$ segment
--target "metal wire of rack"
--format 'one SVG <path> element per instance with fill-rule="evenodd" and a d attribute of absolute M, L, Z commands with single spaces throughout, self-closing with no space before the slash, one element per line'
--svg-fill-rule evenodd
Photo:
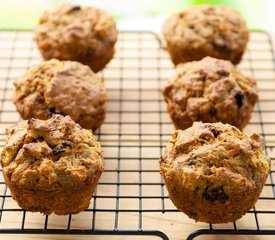
<path fill-rule="evenodd" d="M 272 160 L 272 170 L 259 200 L 253 209 L 237 222 L 226 224 L 209 224 L 196 223 L 177 211 L 170 201 L 162 179 L 159 174 L 158 159 L 171 134 L 173 127 L 166 111 L 166 105 L 161 95 L 160 89 L 174 73 L 173 67 L 160 39 L 156 34 L 148 32 L 120 32 L 116 56 L 104 71 L 100 73 L 105 80 L 108 97 L 108 108 L 106 121 L 96 133 L 104 151 L 105 161 L 105 171 L 94 194 L 90 207 L 83 212 L 76 215 L 62 216 L 51 215 L 46 217 L 38 213 L 31 213 L 21 209 L 12 199 L 1 173 L 0 182 L 0 234 L 61 234 L 98 235 L 144 235 L 157 236 L 164 239 L 179 237 L 192 239 L 200 235 L 275 235 L 275 173 L 274 166 L 275 154 L 273 150 L 275 143 L 275 60 L 270 36 L 263 32 L 252 32 L 249 44 L 240 68 L 244 73 L 257 79 L 260 95 L 260 99 L 255 109 L 250 124 L 244 131 L 255 131 L 261 133 L 265 141 L 267 153 Z M 13 92 L 12 80 L 23 74 L 28 67 L 39 62 L 41 58 L 32 39 L 32 32 L 26 31 L 4 31 L 0 31 L 0 151 L 5 143 L 5 128 L 20 120 L 19 116 L 12 102 Z"/>

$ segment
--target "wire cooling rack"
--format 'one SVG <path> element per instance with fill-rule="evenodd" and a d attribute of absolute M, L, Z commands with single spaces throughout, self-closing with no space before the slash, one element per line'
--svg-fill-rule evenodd
<path fill-rule="evenodd" d="M 169 199 L 162 179 L 159 173 L 158 159 L 171 134 L 174 129 L 166 111 L 166 105 L 159 89 L 176 73 L 163 46 L 162 42 L 156 34 L 147 32 L 120 32 L 117 47 L 116 57 L 100 75 L 104 78 L 108 96 L 108 109 L 106 121 L 96 134 L 102 145 L 105 157 L 105 169 L 88 209 L 76 215 L 62 216 L 51 215 L 46 217 L 39 213 L 32 213 L 22 210 L 12 199 L 1 173 L 0 182 L 0 234 L 12 233 L 17 234 L 70 234 L 93 235 L 134 235 L 148 235 L 160 237 L 164 239 L 192 239 L 199 235 L 237 235 L 241 234 L 258 235 L 275 235 L 275 175 L 274 166 L 275 154 L 273 149 L 275 145 L 275 72 L 274 57 L 271 40 L 268 34 L 261 32 L 252 32 L 249 44 L 240 67 L 242 72 L 257 79 L 260 95 L 260 100 L 256 106 L 250 123 L 245 130 L 249 132 L 254 131 L 261 133 L 266 143 L 266 151 L 272 160 L 272 170 L 259 200 L 253 209 L 237 222 L 226 224 L 212 224 L 196 223 L 177 211 Z M 15 123 L 20 119 L 12 102 L 13 92 L 12 81 L 24 73 L 27 68 L 41 61 L 41 58 L 32 39 L 34 33 L 26 31 L 0 31 L 0 151 L 5 143 L 5 128 Z"/>

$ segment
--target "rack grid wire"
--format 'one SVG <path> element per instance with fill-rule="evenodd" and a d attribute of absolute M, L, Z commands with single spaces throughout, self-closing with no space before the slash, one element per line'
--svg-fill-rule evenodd
<path fill-rule="evenodd" d="M 55 215 L 45 216 L 39 213 L 33 213 L 20 209 L 11 196 L 1 173 L 0 182 L 0 234 L 68 234 L 91 235 L 140 235 L 148 235 L 155 236 L 165 239 L 192 239 L 200 235 L 275 235 L 275 169 L 274 165 L 275 153 L 273 149 L 275 144 L 275 64 L 271 39 L 267 32 L 251 32 L 251 37 L 242 62 L 239 66 L 243 73 L 256 79 L 258 84 L 260 98 L 255 108 L 250 123 L 246 128 L 246 132 L 258 132 L 263 136 L 266 146 L 266 152 L 272 160 L 272 169 L 260 198 L 253 209 L 237 222 L 225 224 L 212 224 L 196 223 L 177 210 L 170 201 L 162 179 L 159 173 L 158 160 L 174 129 L 166 110 L 166 104 L 161 94 L 161 87 L 176 73 L 161 39 L 156 34 L 149 32 L 120 32 L 115 57 L 104 71 L 99 73 L 104 80 L 108 97 L 107 112 L 106 120 L 100 129 L 95 133 L 103 148 L 105 161 L 105 170 L 94 194 L 89 208 L 77 215 L 59 216 Z M 42 60 L 33 40 L 33 33 L 29 31 L 9 31 L 1 30 L 0 35 L 0 152 L 5 142 L 5 128 L 17 122 L 20 118 L 12 102 L 13 94 L 13 80 L 20 76 L 31 66 L 38 63 Z"/>

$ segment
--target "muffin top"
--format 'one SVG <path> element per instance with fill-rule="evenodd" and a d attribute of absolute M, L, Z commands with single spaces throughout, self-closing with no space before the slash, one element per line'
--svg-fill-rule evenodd
<path fill-rule="evenodd" d="M 270 160 L 263 152 L 263 142 L 258 134 L 245 135 L 237 128 L 228 124 L 216 123 L 211 124 L 209 123 L 195 122 L 192 127 L 185 130 L 178 130 L 174 132 L 170 141 L 160 161 L 161 171 L 162 175 L 167 179 L 177 179 L 186 188 L 192 192 L 196 191 L 197 195 L 201 195 L 205 199 L 209 201 L 213 201 L 217 200 L 224 201 L 228 199 L 228 197 L 233 195 L 248 188 L 256 189 L 264 185 L 267 176 L 270 168 Z"/>
<path fill-rule="evenodd" d="M 78 122 L 87 116 L 93 116 L 96 118 L 105 113 L 105 107 L 106 97 L 105 90 L 102 79 L 95 74 L 89 67 L 74 61 L 60 61 L 52 58 L 51 60 L 43 62 L 29 69 L 26 74 L 14 82 L 15 88 L 15 93 L 14 102 L 23 119 L 27 119 L 34 117 L 42 119 L 47 119 L 54 113 L 59 113 L 65 115 L 70 115 L 73 120 Z M 85 127 L 89 127 L 93 128 L 93 126 L 82 126 Z"/>
<path fill-rule="evenodd" d="M 173 111 L 182 122 L 182 126 L 178 128 L 183 128 L 190 127 L 194 121 L 213 122 L 222 122 L 231 124 L 240 128 L 242 128 L 247 124 L 254 106 L 257 101 L 258 97 L 256 85 L 256 81 L 252 79 L 243 76 L 235 67 L 231 62 L 209 57 L 207 57 L 199 61 L 195 61 L 177 65 L 177 74 L 163 89 L 163 94 L 168 105 L 168 110 Z M 186 120 L 186 126 L 183 125 Z"/>
<path fill-rule="evenodd" d="M 233 51 L 239 52 L 239 49 L 244 49 L 248 41 L 249 33 L 245 22 L 239 13 L 235 10 L 229 7 L 222 5 L 202 5 L 200 6 L 192 7 L 183 11 L 173 15 L 166 20 L 163 26 L 163 33 L 166 39 L 172 44 L 185 46 L 186 48 L 203 49 L 207 52 L 211 52 L 213 57 L 222 56 L 224 55 L 228 57 L 228 51 L 235 53 Z M 231 60 L 234 60 L 233 55 Z"/>
<path fill-rule="evenodd" d="M 67 4 L 64 4 L 51 10 L 46 11 L 42 14 L 35 32 L 35 38 L 38 44 L 39 48 L 43 49 L 43 54 L 46 59 L 55 58 L 77 60 L 80 58 L 91 55 L 99 55 L 110 49 L 107 47 L 112 47 L 115 43 L 117 39 L 117 34 L 116 25 L 111 15 L 104 10 L 93 7 Z"/>
<path fill-rule="evenodd" d="M 23 121 L 14 126 L 7 129 L 7 141 L 1 154 L 1 163 L 5 176 L 13 182 L 17 183 L 18 187 L 24 187 L 26 189 L 37 189 L 45 191 L 53 191 L 63 187 L 70 186 L 75 182 L 92 181 L 99 174 L 103 171 L 103 159 L 100 145 L 90 130 L 83 129 L 68 116 L 64 117 L 60 115 L 53 115 L 53 117 L 47 120 L 31 119 L 27 121 Z"/>

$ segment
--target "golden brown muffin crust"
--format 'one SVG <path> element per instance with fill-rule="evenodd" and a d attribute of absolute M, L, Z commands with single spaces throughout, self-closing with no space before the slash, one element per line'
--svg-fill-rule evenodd
<path fill-rule="evenodd" d="M 181 62 L 186 62 L 195 60 L 199 60 L 206 56 L 211 56 L 217 58 L 229 60 L 236 64 L 240 61 L 249 37 L 249 32 L 244 21 L 239 13 L 235 10 L 229 7 L 222 5 L 202 5 L 190 8 L 173 15 L 166 20 L 163 26 L 163 33 L 167 43 L 167 47 L 170 53 L 172 60 L 175 65 Z"/>
<path fill-rule="evenodd" d="M 47 120 L 30 119 L 30 120 L 21 122 L 7 130 L 8 137 L 7 142 L 1 154 L 1 163 L 5 180 L 11 191 L 13 197 L 21 207 L 30 211 L 39 211 L 46 214 L 53 212 L 57 214 L 63 214 L 76 213 L 85 209 L 88 205 L 95 187 L 103 170 L 103 159 L 100 145 L 90 130 L 83 129 L 68 116 L 64 117 L 60 115 L 53 115 L 53 117 Z"/>
<path fill-rule="evenodd" d="M 228 61 L 207 57 L 201 60 L 177 65 L 177 75 L 169 81 L 169 82 L 163 89 L 163 95 L 167 104 L 167 109 L 176 128 L 184 129 L 190 127 L 194 121 L 213 122 L 219 122 L 228 123 L 242 129 L 246 126 L 250 119 L 253 108 L 258 98 L 257 88 L 255 80 L 245 77 Z"/>
<path fill-rule="evenodd" d="M 89 67 L 73 61 L 61 61 L 54 59 L 42 63 L 29 69 L 24 76 L 14 82 L 15 88 L 15 93 L 14 102 L 18 111 L 23 119 L 36 118 L 43 119 L 47 119 L 54 113 L 59 113 L 65 115 L 70 115 L 73 120 L 79 123 L 82 127 L 89 128 L 93 130 L 97 129 L 102 123 L 104 121 L 106 109 L 106 97 L 105 90 L 102 79 L 92 72 Z"/>
<path fill-rule="evenodd" d="M 228 124 L 216 123 L 211 124 L 207 123 L 195 122 L 192 127 L 185 130 L 179 130 L 175 131 L 160 160 L 160 166 L 170 198 L 178 209 L 186 213 L 189 217 L 199 221 L 211 223 L 223 223 L 237 220 L 249 210 L 257 200 L 261 192 L 268 175 L 270 168 L 270 161 L 267 156 L 263 153 L 263 142 L 259 135 L 254 133 L 248 136 L 244 134 L 236 128 Z"/>
<path fill-rule="evenodd" d="M 45 11 L 41 17 L 35 33 L 35 39 L 42 54 L 45 59 L 57 58 L 63 60 L 72 60 L 79 61 L 90 66 L 96 73 L 103 68 L 110 60 L 114 54 L 114 46 L 117 39 L 117 34 L 116 25 L 111 15 L 104 11 L 104 10 L 92 7 L 67 4 L 64 4 L 51 10 Z"/>

